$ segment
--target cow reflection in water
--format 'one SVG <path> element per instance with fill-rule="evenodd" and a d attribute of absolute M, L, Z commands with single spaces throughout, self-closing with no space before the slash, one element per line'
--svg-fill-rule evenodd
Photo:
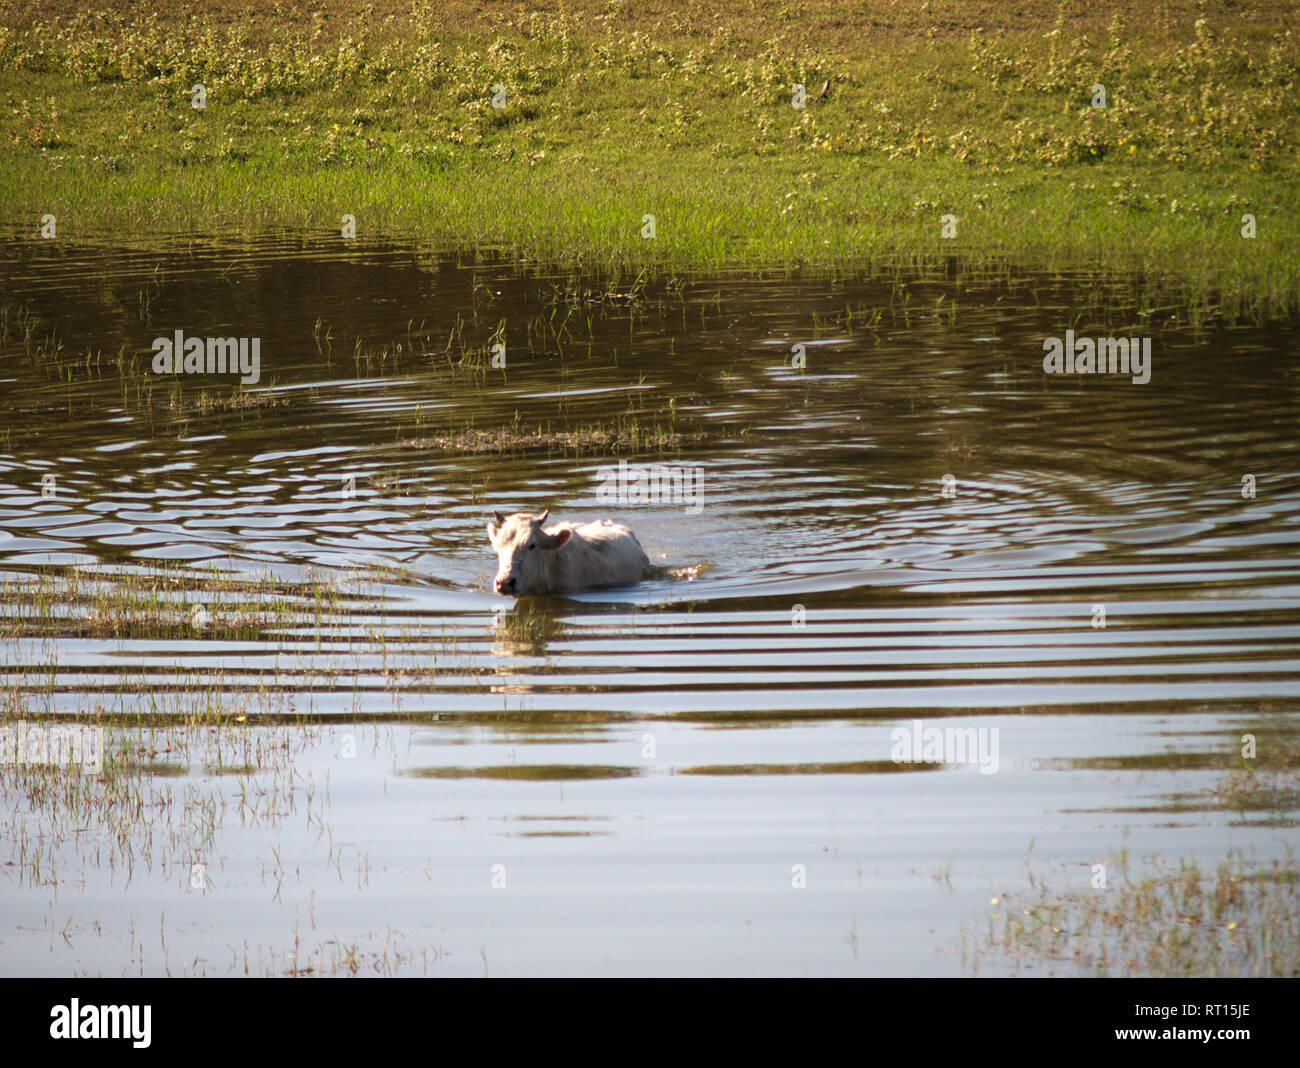
<path fill-rule="evenodd" d="M 494 643 L 490 650 L 495 657 L 546 657 L 548 641 L 560 637 L 565 628 L 561 619 L 537 602 L 525 600 L 510 606 L 499 604 L 494 606 Z M 518 668 L 502 665 L 495 669 L 497 674 L 513 674 Z M 525 684 L 511 689 L 518 692 L 531 692 L 534 688 Z M 505 688 L 493 687 L 503 692 Z"/>

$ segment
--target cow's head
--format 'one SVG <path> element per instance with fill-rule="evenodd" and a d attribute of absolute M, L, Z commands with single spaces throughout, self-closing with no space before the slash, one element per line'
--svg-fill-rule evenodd
<path fill-rule="evenodd" d="M 496 592 L 516 597 L 549 592 L 550 564 L 555 554 L 569 539 L 571 533 L 568 529 L 559 531 L 554 535 L 547 534 L 542 528 L 549 514 L 549 510 L 536 517 L 523 513 L 516 513 L 507 518 L 494 511 L 495 523 L 489 523 L 486 529 L 490 542 L 498 554 L 499 565 L 494 585 Z"/>

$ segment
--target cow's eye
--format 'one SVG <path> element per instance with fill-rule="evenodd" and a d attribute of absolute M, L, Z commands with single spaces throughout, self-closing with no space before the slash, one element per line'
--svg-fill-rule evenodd
<path fill-rule="evenodd" d="M 530 551 L 536 548 L 536 543 L 533 543 L 528 546 L 528 550 Z"/>

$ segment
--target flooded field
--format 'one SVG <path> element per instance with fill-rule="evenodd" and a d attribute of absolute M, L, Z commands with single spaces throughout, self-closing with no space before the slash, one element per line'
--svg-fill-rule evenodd
<path fill-rule="evenodd" d="M 10 239 L 0 242 L 0 715 L 26 745 L 62 726 L 103 730 L 95 768 L 9 760 L 0 770 L 0 972 L 43 975 L 408 974 L 1076 974 L 1102 970 L 1069 939 L 1032 951 L 1000 934 L 1010 900 L 1028 917 L 1037 879 L 1065 894 L 1119 894 L 1123 866 L 1286 862 L 1295 834 L 1300 695 L 1300 361 L 1292 329 L 1192 329 L 1165 309 L 1126 305 L 1119 282 L 1023 273 L 675 277 L 578 275 L 485 255 L 290 237 L 141 248 Z M 491 512 L 551 510 L 552 520 L 614 518 L 634 529 L 656 570 L 639 586 L 515 602 L 492 592 Z M 1070 338 L 1150 338 L 1149 382 L 1134 374 L 1045 374 L 1044 341 Z M 156 339 L 243 339 L 256 371 L 169 375 L 153 369 Z M 1245 943 L 1227 923 L 1214 959 L 1230 971 Z"/>

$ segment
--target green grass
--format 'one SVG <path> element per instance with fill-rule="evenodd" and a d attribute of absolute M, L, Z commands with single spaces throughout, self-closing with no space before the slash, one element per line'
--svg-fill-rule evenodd
<path fill-rule="evenodd" d="M 192 568 L 163 561 L 138 569 L 92 570 L 74 566 L 42 568 L 25 577 L 0 577 L 0 640 L 31 639 L 193 638 L 198 632 L 229 640 L 262 640 L 279 629 L 300 625 L 319 629 L 326 618 L 352 604 L 362 603 L 363 580 L 356 578 L 356 593 L 346 594 L 340 581 L 328 575 L 291 584 L 269 576 L 241 576 L 210 563 L 207 568 Z M 210 609 L 209 620 L 196 627 L 195 608 Z"/>
<path fill-rule="evenodd" d="M 1100 13 L 1079 2 L 1025 16 L 1012 5 L 864 3 L 728 4 L 688 15 L 667 5 L 582 2 L 538 12 L 507 3 L 482 12 L 459 0 L 437 8 L 382 3 L 357 14 L 330 3 L 289 16 L 267 4 L 219 4 L 206 15 L 58 16 L 38 4 L 0 7 L 0 220 L 33 236 L 46 212 L 56 215 L 60 239 L 147 240 L 162 233 L 236 235 L 280 226 L 326 234 L 354 215 L 358 234 L 507 249 L 523 257 L 597 268 L 707 269 L 743 265 L 844 268 L 935 264 L 954 254 L 968 263 L 1095 271 L 1132 278 L 1135 293 L 1212 315 L 1276 318 L 1300 308 L 1300 276 L 1291 253 L 1300 235 L 1296 76 L 1300 51 L 1284 2 L 1131 3 Z M 807 85 L 807 108 L 791 106 L 793 83 Z M 206 109 L 189 106 L 193 84 L 206 86 Z M 1106 86 L 1107 107 L 1090 107 L 1094 83 Z M 1257 238 L 1241 237 L 1244 214 L 1256 216 Z M 943 215 L 956 216 L 957 237 L 941 237 Z M 491 107 L 493 85 L 505 86 L 505 108 Z M 655 215 L 656 237 L 642 237 L 644 215 Z"/>

